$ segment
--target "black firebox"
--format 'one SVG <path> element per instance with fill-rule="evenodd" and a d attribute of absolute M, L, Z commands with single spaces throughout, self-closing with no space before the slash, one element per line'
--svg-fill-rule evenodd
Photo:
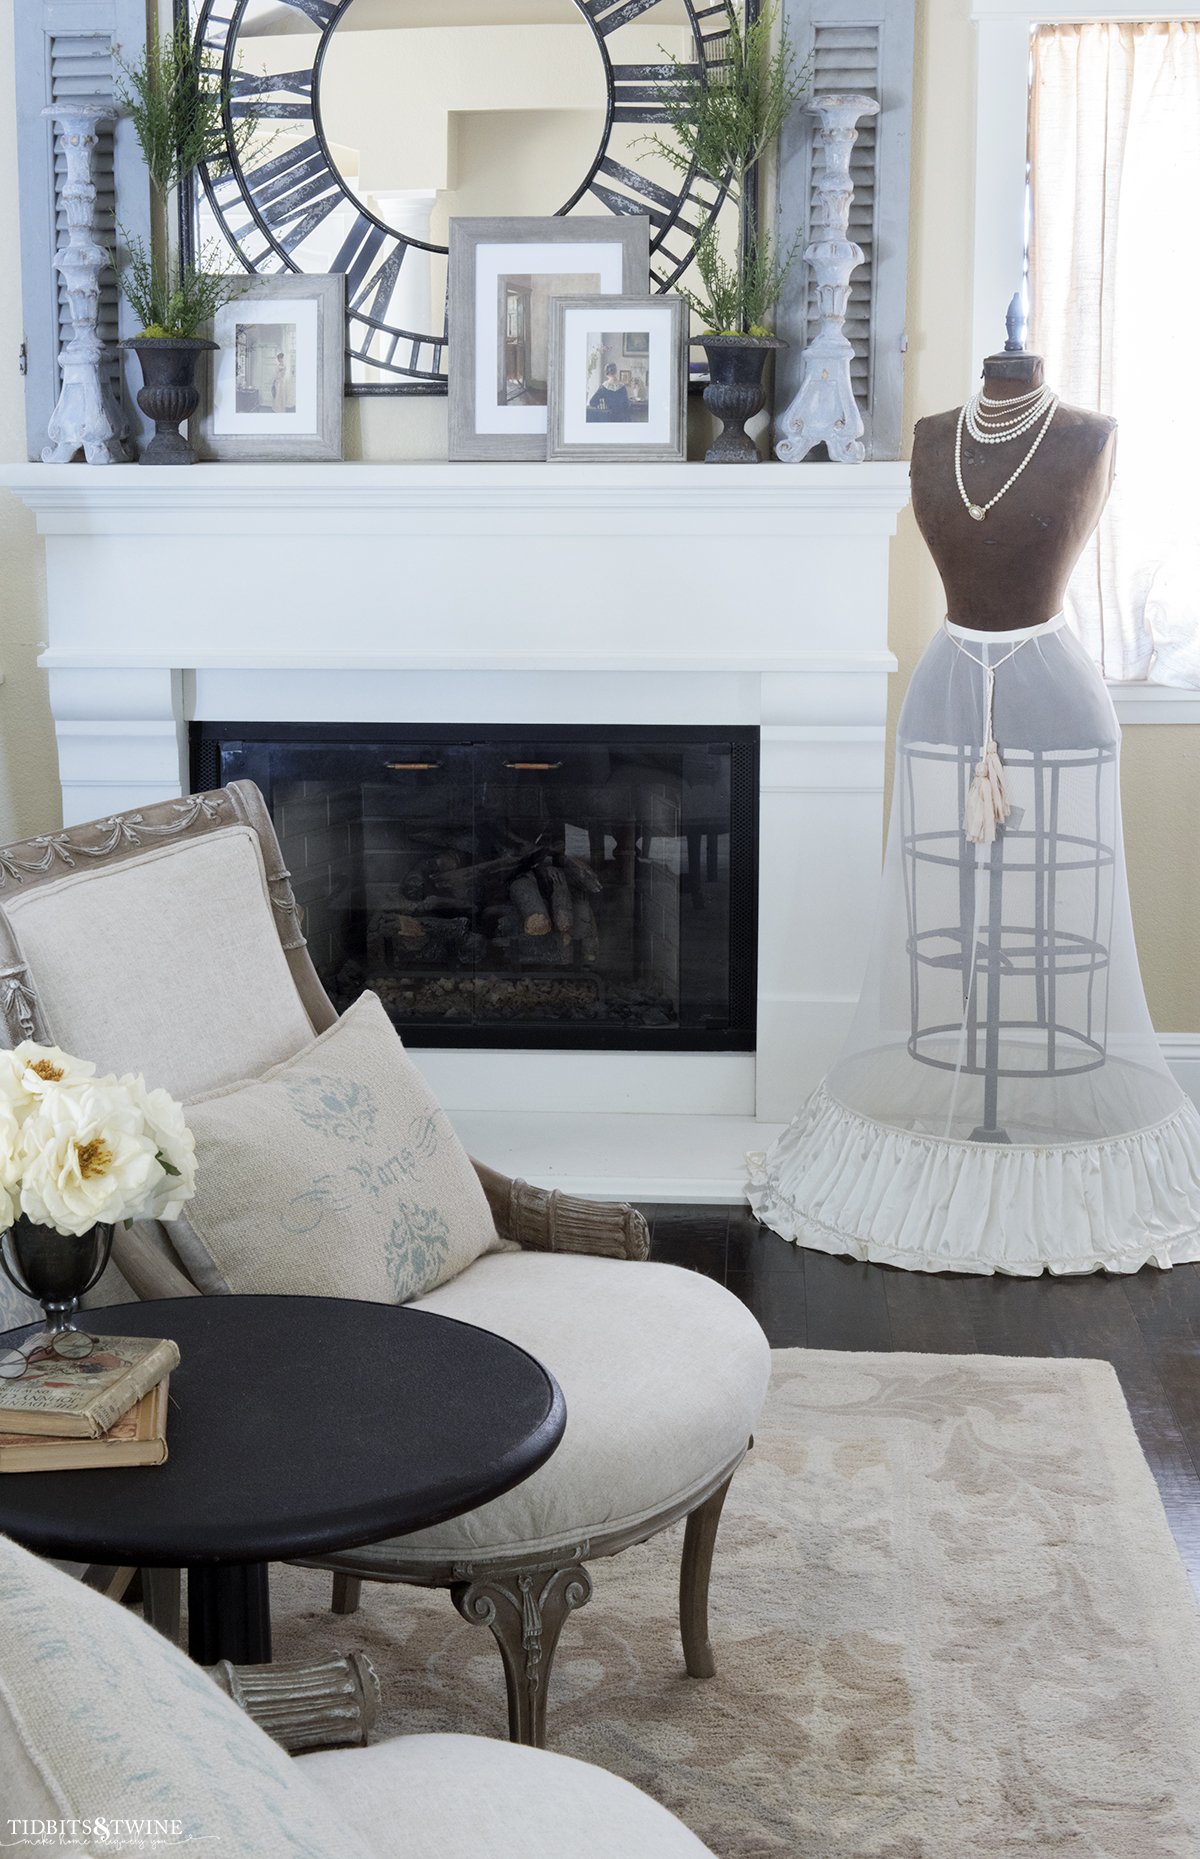
<path fill-rule="evenodd" d="M 197 791 L 245 778 L 259 785 L 273 817 L 321 980 L 339 1009 L 372 988 L 407 1041 L 415 1045 L 600 1050 L 753 1050 L 755 1044 L 758 734 L 754 728 L 292 725 L 204 722 L 192 724 L 192 781 Z"/>

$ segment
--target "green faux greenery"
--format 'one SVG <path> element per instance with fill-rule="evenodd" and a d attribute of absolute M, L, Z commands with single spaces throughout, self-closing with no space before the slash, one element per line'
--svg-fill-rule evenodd
<path fill-rule="evenodd" d="M 149 173 L 158 215 L 165 228 L 166 211 L 175 192 L 202 162 L 219 169 L 228 160 L 224 122 L 231 87 L 221 79 L 220 68 L 195 47 L 185 22 L 163 37 L 149 39 L 139 64 L 123 67 L 118 97 L 133 126 Z M 193 263 L 149 249 L 141 239 L 124 235 L 130 257 L 121 274 L 121 287 L 148 335 L 194 338 L 222 304 L 238 294 L 239 282 L 213 268 L 221 263 L 221 250 L 213 243 Z M 242 153 L 260 125 L 253 114 L 238 114 L 232 132 L 236 153 Z"/>
<path fill-rule="evenodd" d="M 799 240 L 780 254 L 769 234 L 760 230 L 748 182 L 753 170 L 775 142 L 791 108 L 807 93 L 811 64 L 799 65 L 794 51 L 785 39 L 774 45 L 777 4 L 769 4 L 747 24 L 732 5 L 724 59 L 704 71 L 663 50 L 673 69 L 674 81 L 658 95 L 673 135 L 645 138 L 661 157 L 682 175 L 695 168 L 716 186 L 724 186 L 738 213 L 737 253 L 731 262 L 721 256 L 715 224 L 710 220 L 696 243 L 696 264 L 704 295 L 679 291 L 712 334 L 766 335 L 769 316 L 798 252 Z"/>
<path fill-rule="evenodd" d="M 201 254 L 198 265 L 165 262 L 139 239 L 131 238 L 127 241 L 129 257 L 121 278 L 122 288 L 142 326 L 140 333 L 145 336 L 191 338 L 211 320 L 218 308 L 238 292 L 238 282 L 211 267 L 220 261 L 220 252 L 214 245 Z"/>

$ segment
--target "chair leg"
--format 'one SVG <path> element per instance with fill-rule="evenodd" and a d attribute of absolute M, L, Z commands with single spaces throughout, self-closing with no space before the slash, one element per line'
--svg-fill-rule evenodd
<path fill-rule="evenodd" d="M 708 1599 L 712 1559 L 722 1509 L 733 1475 L 687 1517 L 680 1576 L 680 1626 L 686 1669 L 691 1677 L 701 1679 L 713 1677 L 716 1668 L 708 1630 Z"/>
<path fill-rule="evenodd" d="M 130 1586 L 137 1571 L 133 1566 L 123 1566 L 91 1564 L 86 1566 L 79 1578 L 84 1585 L 116 1601 L 122 1600 Z"/>
<path fill-rule="evenodd" d="M 175 1644 L 179 1644 L 181 1608 L 181 1571 L 177 1568 L 143 1568 L 141 1572 L 143 1600 L 143 1616 L 147 1622 Z"/>
<path fill-rule="evenodd" d="M 469 1623 L 488 1626 L 499 1646 L 506 1678 L 510 1741 L 535 1747 L 545 1747 L 545 1718 L 550 1672 L 560 1633 L 569 1614 L 589 1601 L 594 1586 L 585 1566 L 575 1561 L 559 1566 L 540 1565 L 527 1570 L 483 1570 L 477 1578 L 454 1585 L 450 1591 L 456 1608 Z"/>
<path fill-rule="evenodd" d="M 335 1614 L 348 1615 L 357 1611 L 361 1601 L 362 1579 L 338 1571 L 333 1576 L 331 1609 Z"/>

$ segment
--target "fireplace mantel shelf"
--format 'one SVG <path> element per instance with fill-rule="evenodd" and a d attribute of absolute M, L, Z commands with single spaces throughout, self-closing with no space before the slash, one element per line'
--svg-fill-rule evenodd
<path fill-rule="evenodd" d="M 99 518 L 120 529 L 122 519 L 189 515 L 201 526 L 217 526 L 223 517 L 259 521 L 267 512 L 311 522 L 313 516 L 368 518 L 411 511 L 580 513 L 598 520 L 617 512 L 655 519 L 674 511 L 712 521 L 811 516 L 825 523 L 833 514 L 895 513 L 907 500 L 907 463 L 894 462 L 848 467 L 825 464 L 742 466 L 447 463 L 423 461 L 407 463 L 277 464 L 206 464 L 187 469 L 0 464 L 0 485 L 16 493 L 38 516 L 43 533 L 68 533 Z"/>
<path fill-rule="evenodd" d="M 541 651 L 522 653 L 511 650 L 475 651 L 466 662 L 462 653 L 449 646 L 444 652 L 411 650 L 363 654 L 349 646 L 337 654 L 257 649 L 242 651 L 193 647 L 187 654 L 187 669 L 248 672 L 322 674 L 351 670 L 361 674 L 399 672 L 440 672 L 463 667 L 465 661 L 475 673 L 503 672 L 529 676 L 553 672 L 590 673 L 677 674 L 684 670 L 722 675 L 780 673 L 829 676 L 842 674 L 891 673 L 897 669 L 896 657 L 889 651 L 825 654 L 802 651 L 765 655 L 761 650 L 741 654 L 690 650 L 683 646 L 674 651 L 608 653 L 578 650 L 557 654 Z M 37 661 L 48 672 L 73 668 L 118 672 L 140 669 L 172 669 L 180 666 L 180 649 L 144 648 L 136 652 L 108 652 L 86 645 L 73 649 L 45 648 Z"/>

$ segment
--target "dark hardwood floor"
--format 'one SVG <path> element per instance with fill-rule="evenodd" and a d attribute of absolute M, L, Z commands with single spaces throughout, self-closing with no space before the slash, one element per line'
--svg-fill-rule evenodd
<path fill-rule="evenodd" d="M 1200 1591 L 1200 1265 L 1184 1265 L 1165 1272 L 1149 1267 L 1137 1275 L 1031 1279 L 920 1274 L 825 1255 L 793 1246 L 757 1223 L 746 1209 L 722 1206 L 654 1205 L 643 1209 L 651 1225 L 651 1257 L 707 1273 L 742 1298 L 761 1323 L 773 1347 L 1091 1357 L 1109 1361 L 1118 1374 L 1135 1426 L 1193 1583 Z"/>

